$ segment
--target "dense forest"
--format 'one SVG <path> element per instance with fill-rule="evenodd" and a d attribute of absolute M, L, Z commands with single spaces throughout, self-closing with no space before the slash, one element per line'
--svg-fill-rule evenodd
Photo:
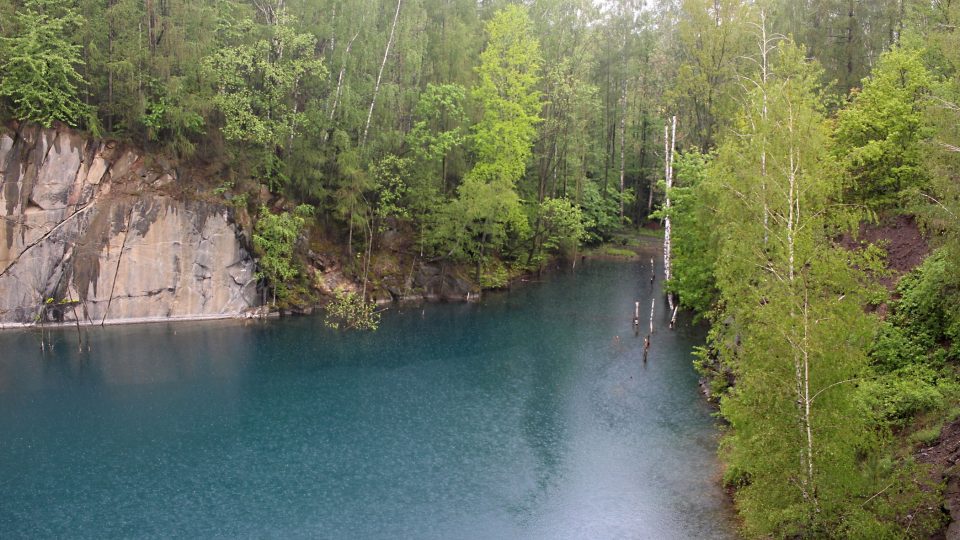
<path fill-rule="evenodd" d="M 295 245 L 303 227 L 321 231 L 344 247 L 365 284 L 378 239 L 389 228 L 410 236 L 419 257 L 468 266 L 485 287 L 496 286 L 557 256 L 575 259 L 579 246 L 607 241 L 620 230 L 669 219 L 672 225 L 672 290 L 682 306 L 713 323 L 710 338 L 697 359 L 727 424 L 720 452 L 746 535 L 753 537 L 925 537 L 943 526 L 940 478 L 914 458 L 915 449 L 938 440 L 941 425 L 960 416 L 960 182 L 960 3 L 949 0 L 609 0 L 197 0 L 0 0 L 0 115 L 5 122 L 59 123 L 139 146 L 188 166 L 217 164 L 209 186 L 189 186 L 221 198 L 256 221 L 253 239 L 277 302 L 295 301 L 306 293 Z M 917 224 L 932 250 L 922 265 L 902 275 L 890 269 L 885 242 L 859 242 L 859 232 L 891 222 Z M 355 320 L 370 316 L 365 287 L 334 305 Z"/>

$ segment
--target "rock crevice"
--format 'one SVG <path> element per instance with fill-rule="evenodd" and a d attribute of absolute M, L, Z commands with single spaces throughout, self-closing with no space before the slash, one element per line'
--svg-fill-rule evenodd
<path fill-rule="evenodd" d="M 45 302 L 77 302 L 76 316 L 83 322 L 110 323 L 172 319 L 202 319 L 240 317 L 258 305 L 255 261 L 246 248 L 243 234 L 222 203 L 185 199 L 155 189 L 161 179 L 165 185 L 180 177 L 175 171 L 148 167 L 141 153 L 113 142 L 93 141 L 74 131 L 23 126 L 14 133 L 0 135 L 0 327 L 31 325 L 51 311 L 57 311 L 56 322 L 72 322 L 75 311 L 42 309 Z"/>

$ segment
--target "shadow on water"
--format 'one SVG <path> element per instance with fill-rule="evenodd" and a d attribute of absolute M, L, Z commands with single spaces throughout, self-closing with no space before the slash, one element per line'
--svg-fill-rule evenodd
<path fill-rule="evenodd" d="M 558 272 L 538 284 L 486 296 L 481 304 L 400 306 L 388 312 L 376 334 L 338 334 L 325 329 L 318 317 L 262 322 L 185 323 L 99 328 L 89 332 L 91 351 L 79 355 L 68 331 L 51 333 L 54 349 L 42 355 L 31 332 L 0 333 L 0 523 L 5 538 L 62 536 L 92 538 L 123 536 L 389 538 L 732 538 L 733 524 L 716 480 L 715 429 L 690 362 L 690 349 L 703 339 L 703 330 L 682 324 L 675 332 L 666 331 L 667 311 L 658 305 L 649 361 L 642 363 L 643 338 L 633 336 L 633 303 L 650 304 L 649 269 L 622 263 L 589 262 L 575 272 Z"/>

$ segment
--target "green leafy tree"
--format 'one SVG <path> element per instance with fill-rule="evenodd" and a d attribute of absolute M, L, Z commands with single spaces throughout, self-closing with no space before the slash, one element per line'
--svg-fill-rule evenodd
<path fill-rule="evenodd" d="M 224 117 L 223 134 L 229 140 L 240 143 L 249 149 L 262 149 L 259 166 L 263 175 L 275 190 L 286 181 L 281 158 L 283 150 L 290 146 L 304 121 L 304 102 L 319 85 L 318 81 L 327 74 L 323 61 L 315 55 L 316 37 L 296 31 L 289 20 L 281 19 L 269 27 L 270 35 L 250 44 L 228 45 L 221 47 L 204 62 L 217 86 L 217 93 L 213 101 Z M 253 21 L 243 20 L 238 30 L 242 35 L 253 32 Z"/>
<path fill-rule="evenodd" d="M 481 181 L 490 182 L 496 181 L 514 185 L 523 175 L 532 151 L 532 143 L 537 134 L 536 127 L 540 121 L 541 95 L 538 89 L 542 60 L 538 41 L 531 33 L 531 25 L 526 9 L 513 5 L 500 10 L 487 24 L 488 43 L 480 58 L 481 63 L 478 69 L 479 83 L 473 90 L 473 95 L 483 110 L 483 117 L 475 128 L 472 141 L 478 160 L 471 175 Z"/>
<path fill-rule="evenodd" d="M 433 185 L 439 192 L 447 191 L 448 155 L 453 149 L 462 145 L 465 140 L 463 124 L 467 121 L 464 106 L 466 91 L 462 86 L 455 84 L 446 84 L 438 85 L 428 84 L 426 89 L 421 93 L 415 112 L 417 120 L 407 135 L 407 141 L 417 160 L 438 182 L 431 182 L 431 178 L 425 179 L 424 190 Z M 439 161 L 439 171 L 435 170 Z"/>
<path fill-rule="evenodd" d="M 717 255 L 717 216 L 714 205 L 717 198 L 715 185 L 705 180 L 712 155 L 699 153 L 695 148 L 678 155 L 675 164 L 675 180 L 671 192 L 672 206 L 669 211 L 673 221 L 673 237 L 672 254 L 674 267 L 668 289 L 678 294 L 681 305 L 703 316 L 709 313 L 718 296 L 714 274 Z"/>
<path fill-rule="evenodd" d="M 854 94 L 853 105 L 839 112 L 837 126 L 837 155 L 842 158 L 851 182 L 850 190 L 857 202 L 866 204 L 873 208 L 896 206 L 901 202 L 901 190 L 926 188 L 928 177 L 925 164 L 923 142 L 929 135 L 930 131 L 926 116 L 927 98 L 934 81 L 922 61 L 922 51 L 904 49 L 898 47 L 884 54 L 871 74 L 864 82 L 862 91 Z"/>
<path fill-rule="evenodd" d="M 295 245 L 308 217 L 313 214 L 313 207 L 301 204 L 293 213 L 285 212 L 274 214 L 265 207 L 261 207 L 259 213 L 253 236 L 253 242 L 259 256 L 258 263 L 259 267 L 258 276 L 267 279 L 272 284 L 276 299 L 286 300 L 294 282 L 300 275 L 300 270 L 294 256 Z"/>
<path fill-rule="evenodd" d="M 547 250 L 559 252 L 565 258 L 575 258 L 577 250 L 582 242 L 587 236 L 583 213 L 580 208 L 571 203 L 567 198 L 548 198 L 540 206 L 540 218 L 543 232 L 542 247 Z"/>
<path fill-rule="evenodd" d="M 374 191 L 375 198 L 374 205 L 374 214 L 376 222 L 375 230 L 381 230 L 384 226 L 384 222 L 391 218 L 410 219 L 410 213 L 405 204 L 407 197 L 411 163 L 408 159 L 398 157 L 393 154 L 386 156 L 374 165 L 372 173 L 375 180 Z"/>
<path fill-rule="evenodd" d="M 932 97 L 925 112 L 925 118 L 931 127 L 931 139 L 927 148 L 925 163 L 931 172 L 929 188 L 918 190 L 911 206 L 919 216 L 927 228 L 938 233 L 930 236 L 930 241 L 944 245 L 944 255 L 955 267 L 960 264 L 960 75 L 960 32 L 956 32 L 956 23 L 960 18 L 960 3 L 940 3 L 931 15 L 928 28 L 919 28 L 923 41 L 928 43 L 931 53 L 927 59 L 935 70 L 945 75 L 933 86 Z"/>
<path fill-rule="evenodd" d="M 869 427 L 869 417 L 852 388 L 867 366 L 866 348 L 875 324 L 863 311 L 863 275 L 850 266 L 850 258 L 830 244 L 841 185 L 838 169 L 830 154 L 831 139 L 816 90 L 821 72 L 804 60 L 804 50 L 786 41 L 779 45 L 769 80 L 752 91 L 738 126 L 739 135 L 727 138 L 708 170 L 708 181 L 716 185 L 718 217 L 718 255 L 716 277 L 726 326 L 714 349 L 736 376 L 736 386 L 721 400 L 721 411 L 732 427 L 723 442 L 723 454 L 729 466 L 727 480 L 737 487 L 736 499 L 749 536 L 806 537 L 879 537 L 896 533 L 897 519 L 915 509 L 904 509 L 899 498 L 922 501 L 922 492 L 896 478 L 896 471 L 869 466 L 883 443 Z M 883 495 L 884 484 L 893 481 L 904 487 L 899 494 Z"/>
<path fill-rule="evenodd" d="M 475 130 L 471 141 L 478 160 L 458 190 L 458 197 L 445 212 L 436 231 L 450 248 L 449 254 L 468 256 L 479 263 L 490 250 L 496 250 L 503 246 L 510 236 L 521 238 L 527 235 L 529 228 L 516 187 L 517 182 L 522 178 L 531 155 L 533 141 L 537 134 L 536 126 L 539 121 L 540 94 L 536 87 L 540 79 L 541 58 L 538 41 L 531 34 L 531 25 L 526 9 L 513 5 L 498 11 L 486 26 L 489 40 L 478 69 L 479 83 L 472 91 L 483 110 L 483 116 Z"/>
<path fill-rule="evenodd" d="M 335 291 L 333 300 L 326 306 L 325 324 L 332 329 L 357 330 L 365 330 L 374 331 L 379 327 L 380 314 L 376 311 L 376 305 L 372 302 L 366 301 L 362 296 L 356 292 L 344 289 L 339 289 Z"/>
<path fill-rule="evenodd" d="M 616 231 L 621 230 L 622 224 L 619 214 L 621 199 L 621 193 L 613 186 L 607 186 L 606 194 L 594 180 L 586 179 L 582 183 L 580 193 L 580 207 L 584 216 L 586 231 L 585 244 L 597 244 L 611 239 Z M 623 204 L 628 205 L 633 193 L 629 190 L 623 193 Z"/>
<path fill-rule="evenodd" d="M 35 122 L 48 127 L 55 121 L 61 121 L 74 127 L 88 121 L 89 110 L 82 101 L 82 88 L 86 83 L 76 69 L 83 63 L 80 54 L 81 47 L 67 38 L 73 28 L 84 24 L 84 18 L 77 13 L 71 3 L 52 0 L 27 0 L 15 13 L 17 33 L 12 37 L 0 38 L 0 97 L 7 101 L 7 106 L 15 118 Z"/>

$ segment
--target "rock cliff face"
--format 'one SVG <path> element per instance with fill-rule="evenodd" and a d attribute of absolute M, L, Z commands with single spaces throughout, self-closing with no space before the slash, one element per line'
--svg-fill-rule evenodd
<path fill-rule="evenodd" d="M 149 166 L 137 151 L 111 142 L 94 141 L 69 130 L 23 127 L 14 134 L 0 134 L 0 327 L 34 324 L 40 316 L 46 321 L 71 321 L 77 318 L 86 323 L 239 317 L 257 304 L 255 264 L 227 206 L 174 196 L 177 173 L 163 162 Z"/>

